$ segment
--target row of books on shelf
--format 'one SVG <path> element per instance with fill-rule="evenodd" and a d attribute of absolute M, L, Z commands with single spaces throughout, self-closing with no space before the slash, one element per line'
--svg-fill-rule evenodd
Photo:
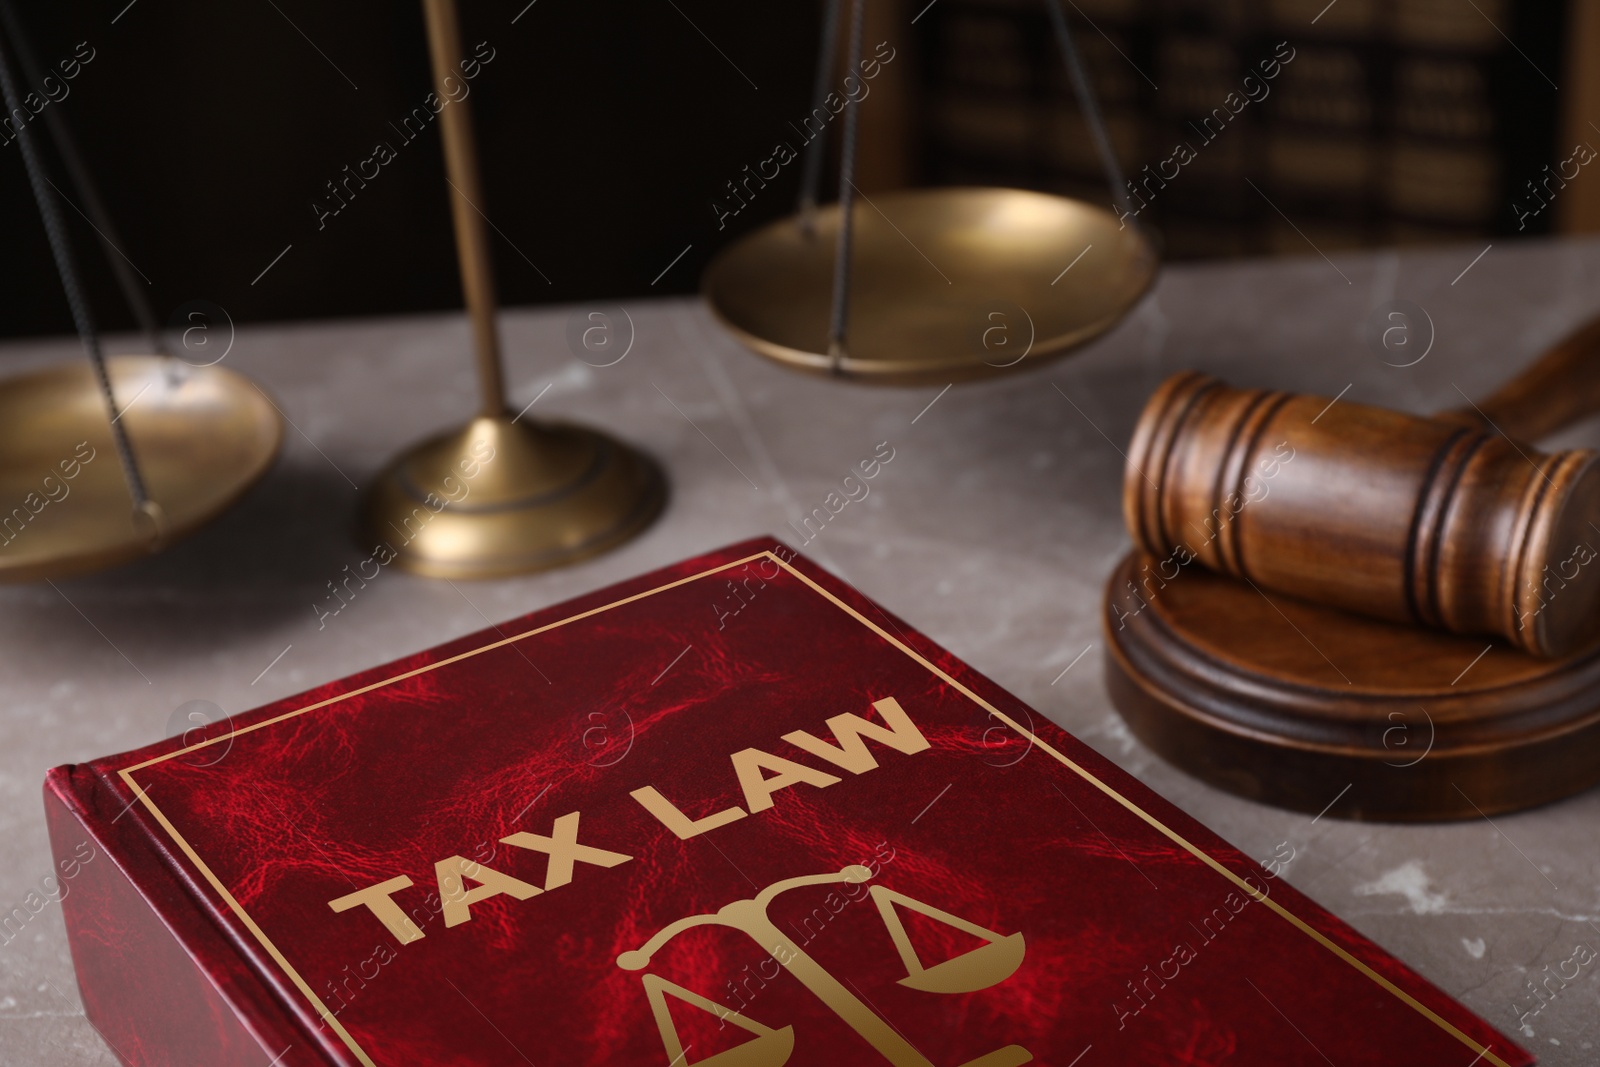
<path fill-rule="evenodd" d="M 1243 178 L 1293 197 L 1376 199 L 1393 211 L 1449 223 L 1488 223 L 1503 205 L 1496 200 L 1501 174 L 1495 147 L 1490 142 L 1397 136 L 1381 139 L 1290 126 L 1231 129 L 1207 139 L 1207 127 L 1148 122 L 1135 115 L 1111 115 L 1106 122 L 1135 201 L 1215 201 L 1217 185 L 1244 188 Z M 1026 107 L 955 98 L 936 108 L 935 125 L 948 156 L 991 161 L 999 170 L 1009 163 L 1041 176 L 1096 181 L 1104 199 L 1103 173 L 1082 115 L 1069 104 Z"/>
<path fill-rule="evenodd" d="M 1360 247 L 1439 244 L 1492 236 L 1492 228 L 1471 222 L 1450 221 L 1422 211 L 1412 216 L 1374 208 L 1369 201 L 1297 198 L 1292 190 L 1258 181 L 1259 194 L 1248 186 L 1198 189 L 1181 205 L 1192 210 L 1153 210 L 1141 216 L 1151 220 L 1167 257 L 1176 260 L 1201 258 L 1287 254 L 1306 255 Z M 1028 186 L 1112 208 L 1103 179 L 1047 173 Z M 953 163 L 941 176 L 947 184 L 1005 185 L 1001 177 L 978 161 Z"/>
<path fill-rule="evenodd" d="M 1515 203 L 1514 188 L 1538 168 L 1549 146 L 1529 134 L 1522 98 L 1508 91 L 1506 65 L 1516 46 L 1500 29 L 1512 29 L 1510 3 L 1418 0 L 1206 0 L 1073 0 L 1075 33 L 1136 206 L 1170 235 L 1193 231 L 1195 239 L 1173 237 L 1168 247 L 1175 255 L 1271 251 L 1284 228 L 1304 248 L 1293 228 L 1328 226 L 1334 243 L 1449 239 L 1506 230 L 1541 215 L 1544 201 Z M 925 30 L 923 165 L 928 180 L 945 183 L 980 180 L 1054 190 L 1089 189 L 1097 202 L 1108 202 L 1102 167 L 1053 38 L 1043 3 L 1019 0 L 953 0 Z M 1537 63 L 1519 74 L 1536 78 Z"/>
<path fill-rule="evenodd" d="M 1447 137 L 1486 137 L 1494 132 L 1491 59 L 1375 46 L 1310 44 L 1265 38 L 1240 41 L 1218 36 L 1175 36 L 1156 42 L 1148 70 L 1112 37 L 1086 36 L 1079 42 L 1101 103 L 1108 108 L 1134 107 L 1173 117 L 1206 116 L 1225 106 L 1230 93 L 1258 102 L 1267 119 L 1346 128 L 1391 127 L 1425 135 Z M 1041 48 L 1024 21 L 963 16 L 949 20 L 934 82 L 948 94 L 1000 101 L 1039 99 L 1073 101 L 1065 72 L 1054 52 Z"/>
<path fill-rule="evenodd" d="M 1107 30 L 1141 29 L 1153 23 L 1187 27 L 1199 26 L 1228 33 L 1271 32 L 1290 33 L 1303 38 L 1385 40 L 1401 45 L 1472 52 L 1493 52 L 1504 44 L 1503 30 L 1513 17 L 1511 0 L 1335 0 L 1172 0 L 1073 0 L 1077 15 Z M 1044 0 L 961 0 L 964 8 L 1026 13 L 1042 10 Z"/>

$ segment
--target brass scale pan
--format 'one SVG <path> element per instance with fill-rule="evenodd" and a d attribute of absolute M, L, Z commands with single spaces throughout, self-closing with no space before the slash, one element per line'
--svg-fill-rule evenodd
<path fill-rule="evenodd" d="M 158 530 L 137 513 L 115 451 L 106 406 L 89 365 L 75 364 L 57 366 L 0 382 L 0 550 L 0 580 L 39 580 L 130 562 L 189 534 L 230 506 L 269 468 L 281 442 L 280 418 L 273 404 L 247 378 L 219 367 L 194 367 L 170 357 L 126 356 L 107 360 L 109 376 L 151 498 L 161 509 Z"/>
<path fill-rule="evenodd" d="M 1043 0 L 1087 129 L 1102 164 L 1117 215 L 1078 200 L 1015 189 L 939 188 L 864 196 L 853 182 L 860 106 L 845 109 L 840 144 L 839 203 L 819 210 L 816 206 L 824 136 L 807 144 L 798 215 L 758 229 L 722 250 L 704 273 L 703 290 L 716 317 L 747 347 L 786 366 L 863 382 L 936 385 L 997 375 L 1063 355 L 1109 329 L 1140 300 L 1154 280 L 1160 258 L 1149 236 L 1137 223 L 1092 85 L 1069 28 L 1061 0 Z M 828 93 L 833 57 L 839 54 L 840 0 L 827 0 L 813 99 L 820 109 Z M 845 86 L 860 62 L 866 0 L 852 0 Z"/>
<path fill-rule="evenodd" d="M 773 222 L 725 248 L 708 267 L 702 287 L 715 315 L 743 344 L 760 354 L 796 369 L 885 384 L 942 384 L 1003 374 L 1067 354 L 1113 326 L 1140 300 L 1154 279 L 1159 259 L 1151 242 L 1135 226 L 1121 226 L 1111 213 L 1081 201 L 1029 191 L 994 188 L 940 188 L 874 195 L 871 206 L 856 207 L 848 354 L 835 366 L 828 353 L 828 327 L 840 209 L 836 204 L 819 210 L 810 235 L 795 217 Z"/>
<path fill-rule="evenodd" d="M 30 125 L 18 130 L 19 145 L 77 330 L 90 358 L 87 362 L 49 367 L 0 381 L 0 581 L 47 579 L 128 562 L 172 544 L 226 509 L 269 469 L 281 442 L 281 421 L 274 403 L 247 378 L 217 366 L 195 366 L 165 354 L 104 359 L 67 236 Z M 58 109 L 47 110 L 44 124 L 91 216 L 124 293 L 153 350 L 165 350 L 149 301 L 122 259 L 112 221 Z M 0 83 L 9 110 L 16 106 L 17 85 L 7 53 L 15 57 L 29 81 L 39 85 L 41 72 L 9 0 L 0 0 Z"/>

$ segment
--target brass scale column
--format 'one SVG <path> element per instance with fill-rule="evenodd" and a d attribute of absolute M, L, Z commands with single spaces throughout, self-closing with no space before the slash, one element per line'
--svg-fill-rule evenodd
<path fill-rule="evenodd" d="M 363 502 L 361 525 L 365 541 L 386 543 L 396 551 L 395 562 L 412 572 L 443 578 L 489 578 L 555 567 L 607 550 L 642 531 L 660 512 L 666 499 L 665 481 L 656 465 L 642 454 L 598 431 L 566 424 L 543 424 L 510 415 L 505 400 L 493 275 L 486 230 L 474 132 L 467 98 L 450 102 L 444 82 L 459 75 L 462 52 L 455 0 L 423 0 L 435 90 L 443 104 L 439 114 L 463 291 L 471 323 L 481 397 L 480 414 L 463 427 L 428 439 L 406 450 L 383 471 Z"/>

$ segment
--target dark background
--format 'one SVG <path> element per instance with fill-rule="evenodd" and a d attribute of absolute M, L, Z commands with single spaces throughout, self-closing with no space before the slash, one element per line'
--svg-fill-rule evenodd
<path fill-rule="evenodd" d="M 161 319 L 198 299 L 222 306 L 236 321 L 382 314 L 461 306 L 437 124 L 408 144 L 393 129 L 432 89 L 419 2 L 236 0 L 38 0 L 18 10 L 46 67 L 86 42 L 96 51 L 57 110 L 72 126 Z M 1298 76 L 1318 53 L 1353 56 L 1361 78 L 1337 90 L 1368 117 L 1356 130 L 1286 120 L 1289 74 L 1227 134 L 1238 157 L 1230 169 L 1190 172 L 1144 216 L 1163 231 L 1173 257 L 1285 253 L 1380 244 L 1476 240 L 1549 232 L 1559 212 L 1544 211 L 1519 235 L 1511 205 L 1526 181 L 1571 152 L 1559 139 L 1560 101 L 1542 71 L 1562 83 L 1568 5 L 1557 0 L 1484 1 L 1498 21 L 1476 49 L 1392 40 L 1396 11 L 1422 0 L 1377 0 L 1369 27 L 1339 26 L 1340 8 L 1313 24 L 1321 0 L 1078 0 L 1067 7 L 1116 132 L 1128 175 L 1165 156 L 1190 125 L 1172 45 L 1223 44 L 1229 67 L 1188 94 L 1208 108 L 1284 36 L 1305 54 Z M 470 86 L 503 304 L 692 292 L 709 257 L 729 239 L 792 210 L 801 166 L 793 163 L 720 231 L 711 205 L 744 167 L 765 159 L 808 110 L 821 0 L 461 0 L 465 51 L 484 40 L 497 54 Z M 867 46 L 887 37 L 900 53 L 863 111 L 862 187 L 980 183 L 1031 187 L 1110 203 L 1081 129 L 1048 121 L 1073 105 L 1039 0 L 871 0 Z M 1480 218 L 1442 220 L 1391 209 L 1384 160 L 1397 144 L 1430 145 L 1434 135 L 1405 128 L 1392 79 L 1398 64 L 1432 57 L 1475 64 L 1485 100 L 1440 104 L 1483 109 L 1479 149 L 1497 159 Z M 0 336 L 69 332 L 70 321 L 15 144 L 0 148 Z M 1341 197 L 1276 178 L 1265 153 L 1284 134 L 1369 143 L 1375 164 L 1366 183 Z M 133 326 L 90 227 L 65 207 L 97 317 L 108 330 Z M 399 155 L 320 231 L 312 203 L 382 140 Z M 946 121 L 953 106 L 997 117 L 955 136 Z M 988 130 L 1020 117 L 1016 143 L 995 144 Z M 1076 163 L 1059 162 L 1063 142 L 1078 149 Z M 55 183 L 72 192 L 52 155 Z"/>
<path fill-rule="evenodd" d="M 420 4 L 387 0 L 230 0 L 224 3 L 128 0 L 52 0 L 18 7 L 42 65 L 52 66 L 85 40 L 96 50 L 62 105 L 123 237 L 123 251 L 145 276 L 160 317 L 195 299 L 215 302 L 238 320 L 385 313 L 460 306 L 437 119 L 424 136 L 404 146 L 390 126 L 421 104 L 431 85 Z M 703 0 L 658 0 L 539 0 L 512 24 L 528 0 L 468 0 L 461 5 L 465 51 L 486 40 L 497 53 L 471 85 L 489 218 L 502 298 L 505 304 L 691 290 L 719 240 L 792 210 L 799 167 L 791 166 L 721 233 L 709 205 L 724 183 L 764 157 L 805 111 L 816 48 L 816 8 L 808 3 L 759 4 Z M 15 143 L 0 149 L 0 335 L 55 333 L 72 329 Z M 90 227 L 65 207 L 97 316 L 108 329 L 132 327 Z M 381 139 L 400 154 L 319 232 L 312 205 L 344 168 L 368 157 Z M 690 243 L 693 249 L 652 289 L 650 283 Z M 251 281 L 289 245 L 290 251 L 254 286 Z M 70 193 L 57 165 L 54 182 Z"/>

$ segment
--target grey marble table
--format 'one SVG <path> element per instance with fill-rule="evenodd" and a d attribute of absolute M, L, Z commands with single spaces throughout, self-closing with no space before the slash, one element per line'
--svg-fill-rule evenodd
<path fill-rule="evenodd" d="M 1600 1062 L 1600 978 L 1592 966 L 1523 1024 L 1529 975 L 1568 958 L 1579 942 L 1600 949 L 1600 792 L 1497 820 L 1421 827 L 1359 824 L 1278 811 L 1221 793 L 1164 764 L 1127 734 L 1102 686 L 1101 582 L 1128 543 L 1118 511 L 1122 448 L 1145 396 L 1169 372 L 1196 366 L 1231 380 L 1424 411 L 1478 397 L 1600 305 L 1600 242 L 1551 242 L 1465 247 L 1173 268 L 1119 329 L 1070 360 L 981 384 L 919 389 L 866 388 L 799 376 L 747 354 L 691 298 L 628 302 L 637 340 L 621 364 L 597 369 L 572 356 L 565 340 L 570 307 L 507 312 L 504 322 L 514 406 L 608 426 L 657 455 L 673 480 L 668 512 L 645 536 L 606 557 L 554 574 L 454 586 L 387 570 L 320 627 L 316 607 L 343 566 L 362 558 L 349 533 L 358 491 L 402 444 L 464 418 L 473 407 L 465 319 L 454 315 L 241 328 L 227 362 L 272 390 L 291 422 L 282 459 L 259 488 L 215 525 L 165 554 L 116 571 L 67 581 L 0 588 L 0 909 L 17 906 L 52 868 L 38 791 L 46 767 L 143 745 L 167 734 L 176 708 L 203 699 L 233 713 L 739 538 L 770 532 L 800 542 L 794 525 L 883 441 L 895 451 L 865 500 L 847 506 L 805 550 L 1254 856 L 1288 855 L 1287 879 L 1556 1066 Z M 49 1067 L 116 1062 L 81 1013 L 59 908 L 47 908 L 0 944 L 0 1063 Z M 1428 338 L 1383 356 L 1366 341 L 1375 315 L 1396 298 L 1425 308 L 1436 333 L 1424 359 L 1406 368 Z M 0 372 L 81 356 L 66 338 L 0 345 Z M 1600 444 L 1593 422 L 1564 433 L 1562 444 Z"/>

